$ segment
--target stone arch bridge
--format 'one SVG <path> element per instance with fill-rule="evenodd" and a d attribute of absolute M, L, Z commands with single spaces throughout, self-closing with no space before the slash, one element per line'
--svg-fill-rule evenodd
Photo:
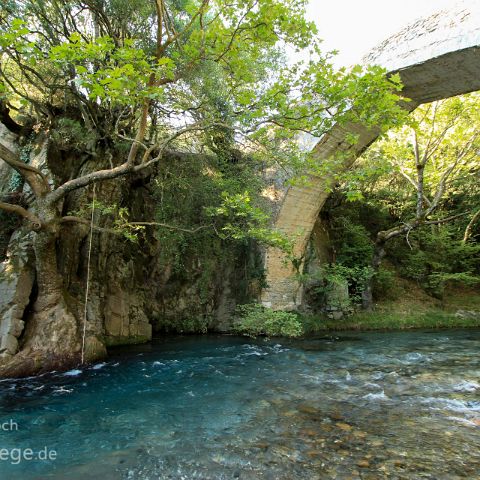
<path fill-rule="evenodd" d="M 427 18 L 419 20 L 385 41 L 365 58 L 363 62 L 383 66 L 391 73 L 399 73 L 404 86 L 403 94 L 412 101 L 405 105 L 406 110 L 412 111 L 420 104 L 480 90 L 480 9 L 474 0 L 447 11 L 441 11 Z M 294 249 L 296 256 L 300 256 L 305 252 L 319 214 L 329 194 L 326 189 L 328 178 L 312 176 L 307 186 L 290 187 L 283 196 L 275 222 L 275 228 L 296 239 Z M 303 290 L 296 280 L 293 268 L 286 262 L 283 253 L 270 247 L 266 252 L 265 263 L 268 288 L 262 292 L 263 305 L 276 309 L 294 310 L 302 304 Z M 352 166 L 357 157 L 379 136 L 379 131 L 368 129 L 358 123 L 341 127 L 335 125 L 315 146 L 313 151 L 319 162 L 338 152 L 345 152 L 343 165 L 339 168 L 347 169 Z M 359 135 L 358 143 L 352 147 L 345 140 L 349 132 Z"/>

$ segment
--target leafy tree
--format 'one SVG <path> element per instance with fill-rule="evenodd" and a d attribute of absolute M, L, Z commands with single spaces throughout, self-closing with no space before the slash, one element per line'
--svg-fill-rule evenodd
<path fill-rule="evenodd" d="M 432 243 L 437 236 L 450 245 L 456 241 L 457 254 L 468 255 L 465 245 L 478 218 L 478 203 L 480 199 L 478 185 L 479 168 L 478 157 L 480 146 L 480 119 L 478 107 L 479 95 L 475 93 L 422 106 L 415 111 L 408 125 L 392 133 L 382 141 L 377 143 L 366 155 L 360 167 L 350 178 L 348 188 L 353 199 L 364 195 L 390 211 L 390 215 L 397 218 L 396 224 L 376 233 L 375 246 L 371 264 L 374 272 L 377 272 L 386 253 L 385 246 L 392 239 L 403 236 L 411 249 L 416 240 L 425 243 Z M 442 279 L 475 280 L 471 270 L 443 273 L 433 268 L 430 277 L 438 282 Z M 452 232 L 441 231 L 442 226 L 455 221 L 458 231 L 456 240 L 452 240 Z M 371 307 L 371 283 L 365 294 L 364 303 L 367 308 Z M 355 189 L 355 185 L 363 188 L 363 193 Z M 419 230 L 418 235 L 412 237 L 415 230 Z M 465 219 L 471 218 L 465 227 Z M 441 250 L 446 254 L 445 247 Z"/>

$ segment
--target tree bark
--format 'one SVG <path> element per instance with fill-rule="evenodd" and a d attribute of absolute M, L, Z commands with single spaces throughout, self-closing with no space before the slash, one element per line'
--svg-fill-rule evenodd
<path fill-rule="evenodd" d="M 60 229 L 60 212 L 54 207 L 41 198 L 36 201 L 36 213 L 42 223 L 41 229 L 35 232 L 33 236 L 33 247 L 35 258 L 36 283 L 38 288 L 38 292 L 31 312 L 25 315 L 25 329 L 19 342 L 20 351 L 0 367 L 0 376 L 7 377 L 13 377 L 26 376 L 48 371 L 68 368 L 79 363 L 80 357 L 80 333 L 79 322 L 68 303 L 62 278 L 58 270 L 56 244 Z"/>
<path fill-rule="evenodd" d="M 465 245 L 471 235 L 471 232 L 475 223 L 480 219 L 480 210 L 478 210 L 473 216 L 466 228 L 464 234 L 462 241 L 462 244 Z"/>

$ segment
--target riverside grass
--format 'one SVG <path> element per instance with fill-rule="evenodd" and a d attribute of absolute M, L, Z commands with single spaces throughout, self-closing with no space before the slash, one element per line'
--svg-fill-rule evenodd
<path fill-rule="evenodd" d="M 319 316 L 302 316 L 302 322 L 305 334 L 308 335 L 329 331 L 339 331 L 354 330 L 361 331 L 384 330 L 434 329 L 457 328 L 471 328 L 480 327 L 480 313 L 475 317 L 455 315 L 456 314 L 438 310 L 431 310 L 433 311 L 418 313 L 404 313 L 394 312 L 390 313 L 384 312 L 364 312 L 358 313 L 340 320 L 334 320 Z"/>

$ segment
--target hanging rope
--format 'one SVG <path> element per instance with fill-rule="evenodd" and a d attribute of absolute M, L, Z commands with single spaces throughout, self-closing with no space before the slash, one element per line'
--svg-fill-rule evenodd
<path fill-rule="evenodd" d="M 85 348 L 86 333 L 87 319 L 87 311 L 89 291 L 90 270 L 91 256 L 93 236 L 93 227 L 95 204 L 95 184 L 93 184 L 93 192 L 91 212 L 90 233 L 88 254 L 87 263 L 87 274 L 85 294 L 84 318 L 83 329 L 82 342 L 81 359 L 81 363 L 84 364 Z"/>

